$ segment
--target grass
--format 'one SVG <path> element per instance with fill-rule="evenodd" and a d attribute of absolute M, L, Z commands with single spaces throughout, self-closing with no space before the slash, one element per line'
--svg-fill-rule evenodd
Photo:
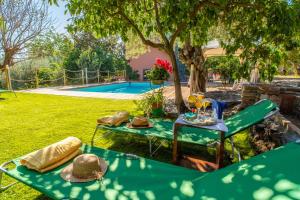
<path fill-rule="evenodd" d="M 1 121 L 0 131 L 1 135 L 0 140 L 0 163 L 23 155 L 70 136 L 74 136 L 80 138 L 85 143 L 89 144 L 96 124 L 96 119 L 102 116 L 108 115 L 120 110 L 126 110 L 133 114 L 137 114 L 133 101 L 129 100 L 96 99 L 92 98 L 65 97 L 61 96 L 32 94 L 18 93 L 18 99 L 11 94 L 2 94 L 0 102 L 0 123 Z M 143 138 L 131 135 L 127 137 L 121 137 L 117 134 L 107 139 L 95 138 L 95 145 L 104 148 L 113 149 L 119 151 L 134 153 L 148 158 L 148 146 L 147 141 Z M 20 198 L 25 199 L 48 199 L 38 192 L 23 184 L 19 183 L 13 187 L 1 193 L 0 194 L 0 200 L 16 199 Z M 247 142 L 248 138 L 247 132 L 236 136 L 235 141 L 242 150 L 244 155 L 251 157 L 254 153 Z M 171 158 L 171 154 L 167 147 L 158 152 L 160 154 L 154 158 L 159 160 L 168 162 Z M 12 179 L 5 177 L 4 183 L 12 182 Z M 227 142 L 226 149 L 230 152 L 230 146 Z M 207 151 L 196 147 L 194 148 L 200 151 Z M 208 155 L 213 155 L 213 151 L 208 151 Z M 184 148 L 189 145 L 185 144 Z"/>
<path fill-rule="evenodd" d="M 287 78 L 285 79 L 293 78 L 291 79 L 296 78 L 300 78 L 300 75 L 275 75 L 275 78 Z"/>

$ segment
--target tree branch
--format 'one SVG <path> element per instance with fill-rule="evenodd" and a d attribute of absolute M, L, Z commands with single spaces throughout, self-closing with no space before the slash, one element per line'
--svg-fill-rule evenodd
<path fill-rule="evenodd" d="M 169 41 L 165 35 L 163 31 L 163 29 L 160 21 L 158 8 L 158 4 L 157 0 L 154 0 L 154 4 L 155 16 L 156 23 L 158 27 L 158 31 L 162 38 L 165 43 L 165 44 L 169 45 Z"/>
<path fill-rule="evenodd" d="M 155 48 L 160 48 L 164 49 L 164 45 L 161 43 L 156 43 L 149 40 L 145 38 L 145 37 L 141 31 L 135 23 L 126 15 L 123 11 L 119 10 L 119 14 L 127 23 L 133 27 L 133 28 L 137 33 L 141 39 L 144 44 L 150 46 L 151 46 Z"/>
<path fill-rule="evenodd" d="M 147 9 L 146 1 L 144 0 L 143 0 L 144 8 L 145 12 L 149 12 L 150 11 L 154 9 L 152 8 Z"/>
<path fill-rule="evenodd" d="M 263 9 L 262 8 L 259 4 L 254 4 L 237 1 L 232 1 L 229 3 L 224 7 L 223 8 L 221 4 L 211 1 L 205 0 L 204 1 L 200 1 L 198 5 L 195 6 L 193 11 L 188 15 L 190 15 L 189 20 L 186 20 L 182 22 L 178 25 L 176 30 L 171 37 L 170 44 L 173 45 L 176 39 L 183 29 L 188 25 L 187 21 L 192 21 L 197 15 L 199 10 L 200 10 L 206 6 L 215 7 L 213 8 L 223 9 L 224 11 L 232 9 L 232 7 L 238 6 L 246 8 L 253 8 L 259 10 Z"/>
<path fill-rule="evenodd" d="M 176 39 L 183 29 L 188 25 L 187 21 L 190 21 L 194 19 L 197 15 L 198 11 L 202 9 L 206 4 L 209 4 L 216 7 L 218 7 L 221 5 L 211 2 L 204 0 L 206 1 L 201 1 L 195 6 L 193 10 L 189 15 L 189 20 L 186 20 L 182 22 L 178 25 L 176 30 L 172 35 L 170 41 L 170 45 L 172 45 L 173 46 Z"/>

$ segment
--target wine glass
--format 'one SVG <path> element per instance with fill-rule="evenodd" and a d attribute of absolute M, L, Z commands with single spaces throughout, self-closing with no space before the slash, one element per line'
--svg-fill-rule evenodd
<path fill-rule="evenodd" d="M 192 95 L 191 94 L 188 98 L 188 103 L 194 105 L 195 104 L 197 100 L 196 96 Z"/>
<path fill-rule="evenodd" d="M 204 95 L 200 94 L 198 95 L 197 96 L 197 101 L 201 101 L 206 97 Z"/>
<path fill-rule="evenodd" d="M 206 108 L 210 105 L 210 101 L 208 99 L 204 99 L 203 102 L 204 111 L 206 114 Z"/>
<path fill-rule="evenodd" d="M 187 100 L 188 100 L 188 107 L 190 111 L 191 109 L 192 113 L 194 109 L 193 109 L 195 106 L 195 104 L 197 100 L 196 96 L 192 95 L 190 95 Z"/>
<path fill-rule="evenodd" d="M 200 111 L 203 106 L 202 100 L 200 101 L 198 100 L 195 104 L 195 105 L 197 109 L 197 118 L 200 119 Z"/>

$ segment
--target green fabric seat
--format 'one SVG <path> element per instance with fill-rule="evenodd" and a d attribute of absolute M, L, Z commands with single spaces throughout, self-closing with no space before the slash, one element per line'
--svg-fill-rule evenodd
<path fill-rule="evenodd" d="M 225 138 L 228 138 L 241 131 L 261 121 L 272 112 L 277 109 L 277 105 L 270 100 L 262 100 L 254 105 L 250 106 L 225 120 L 225 123 L 229 131 L 225 134 Z M 173 125 L 173 122 L 169 120 L 164 120 L 152 119 L 154 127 L 149 129 L 130 129 L 123 125 L 119 127 L 113 127 L 101 126 L 102 129 L 114 131 L 121 133 L 128 133 L 141 135 L 146 136 L 154 136 L 160 138 L 171 140 L 173 139 L 173 133 L 172 129 Z M 219 132 L 211 130 L 198 128 L 189 127 L 183 126 L 178 131 L 178 141 L 191 143 L 203 145 L 207 145 L 213 142 L 220 140 Z"/>
<path fill-rule="evenodd" d="M 261 121 L 269 115 L 275 112 L 278 108 L 276 104 L 270 100 L 265 99 L 259 102 L 254 105 L 250 106 L 230 117 L 224 121 L 224 122 L 228 129 L 228 132 L 225 133 L 225 138 L 228 138 L 241 131 L 252 126 L 253 125 Z M 220 140 L 219 132 L 210 130 L 190 127 L 181 127 L 179 131 L 179 141 L 183 141 L 193 143 L 204 145 Z"/>
<path fill-rule="evenodd" d="M 194 183 L 195 187 L 196 199 L 215 199 L 236 200 L 241 199 L 246 200 L 254 199 L 258 200 L 265 199 L 279 200 L 292 199 L 300 199 L 300 178 L 299 174 L 300 164 L 299 160 L 300 150 L 300 144 L 294 142 L 281 147 L 240 162 L 208 174 L 206 176 L 200 177 L 198 182 Z"/>
<path fill-rule="evenodd" d="M 165 139 L 173 140 L 173 133 L 172 129 L 173 125 L 173 121 L 169 120 L 153 119 L 149 120 L 153 123 L 153 128 L 137 129 L 132 129 L 127 127 L 126 124 L 124 124 L 118 127 L 100 126 L 100 128 L 107 130 L 113 131 L 119 133 L 126 133 L 135 134 L 143 136 L 153 136 Z"/>
<path fill-rule="evenodd" d="M 185 195 L 184 195 L 175 187 L 173 185 L 189 188 L 189 184 L 182 184 L 185 183 L 190 183 L 190 178 L 196 179 L 199 175 L 199 172 L 180 167 L 143 158 L 137 159 L 128 159 L 125 154 L 89 146 L 83 146 L 83 152 L 88 153 L 92 153 L 102 157 L 106 161 L 109 166 L 109 169 L 105 175 L 105 178 L 101 181 L 96 181 L 85 183 L 75 183 L 65 182 L 60 176 L 60 172 L 67 164 L 43 174 L 27 169 L 26 167 L 20 166 L 19 159 L 14 160 L 17 166 L 16 168 L 7 172 L 8 175 L 30 186 L 54 199 L 76 199 L 80 200 L 87 199 L 121 199 L 126 197 L 128 199 L 149 199 L 153 198 L 176 196 L 183 199 Z M 167 194 L 163 194 L 167 191 Z"/>
<path fill-rule="evenodd" d="M 65 182 L 60 176 L 60 172 L 67 164 L 43 174 L 33 171 L 19 165 L 19 159 L 12 160 L 17 164 L 16 168 L 4 172 L 14 178 L 54 199 L 81 199 L 85 200 L 92 199 L 226 199 L 230 200 L 265 199 L 300 199 L 300 177 L 299 175 L 300 163 L 298 159 L 300 154 L 300 144 L 296 143 L 291 143 L 284 146 L 241 162 L 210 173 L 205 173 L 147 159 L 142 158 L 138 159 L 129 159 L 121 153 L 88 146 L 82 146 L 85 153 L 93 153 L 104 158 L 109 165 L 109 169 L 105 175 L 103 180 L 84 183 L 75 183 Z"/>

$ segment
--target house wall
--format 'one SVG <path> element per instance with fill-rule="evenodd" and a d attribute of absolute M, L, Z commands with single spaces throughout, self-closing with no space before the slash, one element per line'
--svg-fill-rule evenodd
<path fill-rule="evenodd" d="M 169 60 L 167 61 L 171 62 L 168 55 L 164 52 L 152 47 L 149 47 L 149 51 L 146 53 L 136 58 L 131 58 L 129 62 L 130 66 L 134 69 L 132 70 L 137 70 L 139 74 L 139 80 L 142 81 L 143 79 L 143 71 L 152 67 L 156 60 L 156 58 L 159 58 Z"/>

